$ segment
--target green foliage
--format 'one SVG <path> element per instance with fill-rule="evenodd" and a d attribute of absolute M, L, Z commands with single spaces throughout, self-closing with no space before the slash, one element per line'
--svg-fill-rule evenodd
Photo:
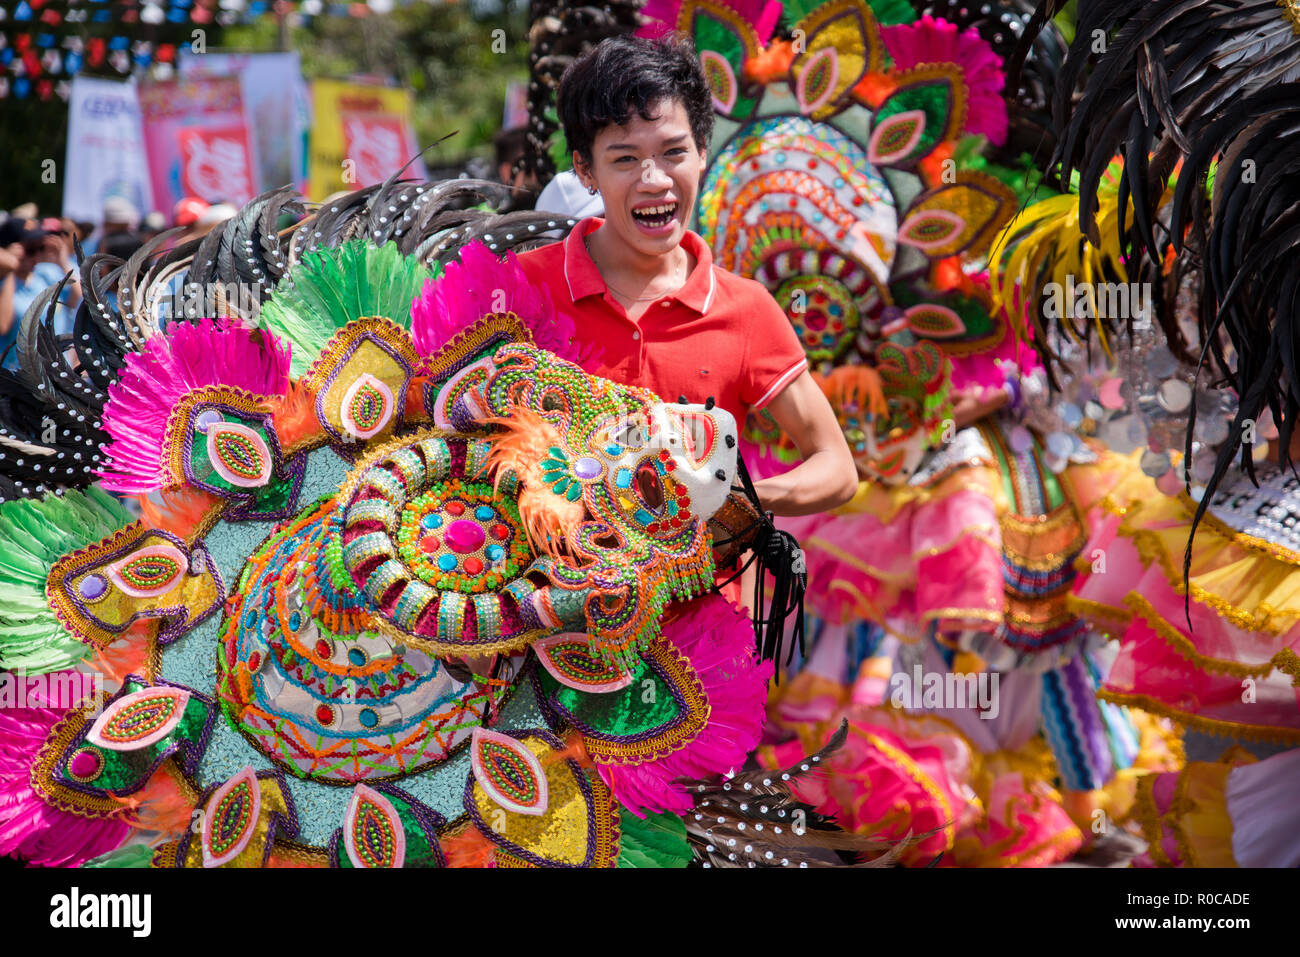
<path fill-rule="evenodd" d="M 383 78 L 414 90 L 414 121 L 418 143 L 425 148 L 455 130 L 458 134 L 425 154 L 428 166 L 455 165 L 472 155 L 490 157 L 492 138 L 500 128 L 508 83 L 527 80 L 527 8 L 519 5 L 480 17 L 464 2 L 430 4 L 418 1 L 388 14 L 358 18 L 319 17 L 290 33 L 291 46 L 301 54 L 304 76 L 343 79 L 360 73 Z M 277 24 L 268 18 L 246 27 L 229 28 L 226 32 L 227 47 L 251 50 L 275 50 Z"/>
<path fill-rule="evenodd" d="M 960 168 L 990 175 L 1009 187 L 1016 193 L 1020 204 L 1024 205 L 1042 198 L 1038 193 L 1043 174 L 1036 166 L 1028 153 L 1022 153 L 1011 166 L 1004 166 L 990 161 L 982 154 L 987 146 L 986 138 L 980 135 L 964 137 L 959 143 L 953 157 Z"/>
<path fill-rule="evenodd" d="M 1072 43 L 1075 35 L 1077 18 L 1077 0 L 1070 0 L 1055 17 L 1053 21 L 1061 33 L 1067 44 Z"/>
<path fill-rule="evenodd" d="M 475 9 L 469 3 L 417 1 L 386 14 L 361 17 L 316 17 L 308 24 L 286 31 L 290 48 L 301 52 L 304 76 L 344 79 L 360 73 L 376 76 L 414 89 L 414 120 L 418 143 L 426 147 L 455 130 L 460 132 L 425 155 L 429 167 L 461 165 L 470 156 L 490 157 L 493 136 L 500 128 L 508 82 L 527 80 L 527 3 L 515 0 L 496 10 Z M 43 215 L 56 215 L 61 211 L 68 117 L 67 104 L 60 100 L 18 99 L 12 95 L 0 101 L 0 176 L 0 209 L 10 209 L 26 201 L 36 201 Z M 207 48 L 267 52 L 280 49 L 281 31 L 277 19 L 268 16 L 246 26 L 208 27 Z M 86 36 L 104 34 L 104 29 L 138 31 L 133 37 L 188 43 L 188 24 L 183 34 L 162 36 L 144 25 L 85 25 L 80 32 Z M 43 161 L 55 160 L 55 182 L 42 182 Z"/>
<path fill-rule="evenodd" d="M 622 838 L 617 866 L 621 868 L 683 868 L 690 863 L 692 856 L 685 825 L 681 817 L 670 812 L 658 813 L 648 812 L 644 818 L 639 818 L 630 812 L 624 810 L 620 817 Z"/>

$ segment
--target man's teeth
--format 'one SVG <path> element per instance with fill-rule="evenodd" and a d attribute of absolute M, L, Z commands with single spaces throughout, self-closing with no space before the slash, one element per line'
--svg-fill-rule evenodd
<path fill-rule="evenodd" d="M 644 207 L 633 210 L 633 215 L 641 219 L 653 222 L 666 222 L 676 211 L 676 203 L 671 203 L 648 207 Z"/>

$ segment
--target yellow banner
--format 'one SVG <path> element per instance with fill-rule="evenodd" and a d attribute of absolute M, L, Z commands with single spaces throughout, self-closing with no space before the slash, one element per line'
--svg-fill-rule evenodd
<path fill-rule="evenodd" d="M 418 152 L 412 120 L 412 95 L 410 90 L 332 80 L 313 80 L 311 84 L 313 115 L 310 143 L 309 196 L 319 201 L 336 192 L 353 190 L 381 182 L 397 171 Z M 423 179 L 427 176 L 423 163 L 417 159 L 403 175 Z"/>

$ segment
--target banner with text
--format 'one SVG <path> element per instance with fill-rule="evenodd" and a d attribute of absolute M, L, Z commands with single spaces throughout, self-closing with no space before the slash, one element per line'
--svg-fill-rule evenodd
<path fill-rule="evenodd" d="M 140 106 L 135 82 L 77 76 L 72 80 L 69 101 L 69 122 L 64 177 L 63 216 L 81 222 L 101 222 L 104 202 L 112 197 L 128 200 L 142 217 L 154 208 L 149 172 L 142 137 Z"/>
<path fill-rule="evenodd" d="M 410 90 L 327 80 L 316 80 L 311 82 L 313 119 L 310 141 L 309 196 L 318 201 L 337 191 L 349 191 L 381 182 L 402 168 L 418 151 L 412 120 L 412 96 Z M 422 179 L 428 177 L 423 162 L 417 158 L 407 169 L 405 176 Z"/>
<path fill-rule="evenodd" d="M 182 197 L 195 196 L 209 202 L 223 201 L 240 206 L 256 195 L 256 159 L 244 111 L 238 77 L 205 77 L 145 84 L 140 87 L 141 110 L 155 204 L 167 213 Z"/>
<path fill-rule="evenodd" d="M 257 174 L 255 193 L 288 185 L 306 188 L 306 139 L 309 122 L 309 95 L 301 74 L 300 55 L 296 52 L 248 54 L 216 52 L 192 53 L 185 49 L 178 62 L 180 76 L 185 79 L 204 77 L 237 77 L 240 82 L 245 121 L 252 135 Z"/>

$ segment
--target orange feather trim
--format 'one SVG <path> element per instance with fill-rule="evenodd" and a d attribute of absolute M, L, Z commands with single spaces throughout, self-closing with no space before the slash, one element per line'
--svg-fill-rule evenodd
<path fill-rule="evenodd" d="M 560 437 L 554 426 L 532 410 L 516 406 L 509 417 L 491 417 L 484 424 L 499 426 L 505 430 L 494 442 L 488 457 L 488 468 L 495 476 L 495 484 L 498 489 L 506 474 L 513 471 L 522 486 L 517 501 L 524 530 L 535 551 L 558 558 L 567 552 L 567 532 L 586 518 L 586 507 L 581 501 L 571 502 L 551 490 L 542 478 L 540 462 L 550 456 L 549 447 L 562 444 Z"/>
<path fill-rule="evenodd" d="M 156 501 L 154 496 L 136 496 L 141 508 L 142 518 L 146 525 L 157 530 L 168 532 L 188 541 L 194 536 L 195 530 L 202 527 L 209 512 L 223 501 L 218 496 L 187 487 L 175 490 L 156 493 Z"/>
<path fill-rule="evenodd" d="M 484 836 L 471 824 L 458 834 L 452 835 L 448 834 L 440 835 L 439 842 L 446 858 L 448 867 L 455 868 L 485 868 L 494 867 L 496 846 Z"/>
<path fill-rule="evenodd" d="M 859 99 L 872 108 L 877 108 L 896 90 L 898 85 L 897 80 L 884 74 L 869 72 L 864 74 L 854 87 L 852 92 Z"/>
<path fill-rule="evenodd" d="M 820 382 L 822 389 L 828 400 L 836 409 L 841 409 L 854 404 L 862 411 L 887 417 L 889 411 L 882 378 L 876 369 L 863 365 L 848 365 L 836 368 Z"/>
<path fill-rule="evenodd" d="M 176 839 L 191 827 L 195 805 L 185 794 L 171 773 L 164 771 L 155 774 L 141 790 L 132 795 L 114 798 L 136 812 L 127 818 L 130 824 L 137 829 L 162 835 L 167 839 Z"/>
<path fill-rule="evenodd" d="M 957 290 L 966 291 L 970 284 L 962 268 L 960 257 L 954 256 L 936 260 L 933 265 L 931 280 L 937 289 L 947 292 Z"/>
<path fill-rule="evenodd" d="M 290 384 L 290 391 L 279 399 L 273 407 L 273 422 L 280 448 L 290 450 L 324 434 L 324 429 L 315 411 L 315 393 L 300 383 L 295 382 Z"/>
<path fill-rule="evenodd" d="M 938 143 L 932 151 L 918 162 L 918 167 L 927 186 L 933 188 L 943 183 L 944 164 L 954 156 L 955 144 L 952 140 L 945 140 Z"/>
<path fill-rule="evenodd" d="M 101 673 L 120 683 L 130 674 L 143 675 L 149 672 L 148 660 L 151 634 L 157 628 L 157 621 L 148 619 L 135 622 L 109 645 L 102 648 L 91 647 L 87 660 Z"/>
<path fill-rule="evenodd" d="M 778 39 L 773 41 L 755 56 L 746 60 L 742 72 L 744 79 L 753 83 L 766 84 L 779 81 L 789 73 L 795 56 L 792 42 Z"/>

